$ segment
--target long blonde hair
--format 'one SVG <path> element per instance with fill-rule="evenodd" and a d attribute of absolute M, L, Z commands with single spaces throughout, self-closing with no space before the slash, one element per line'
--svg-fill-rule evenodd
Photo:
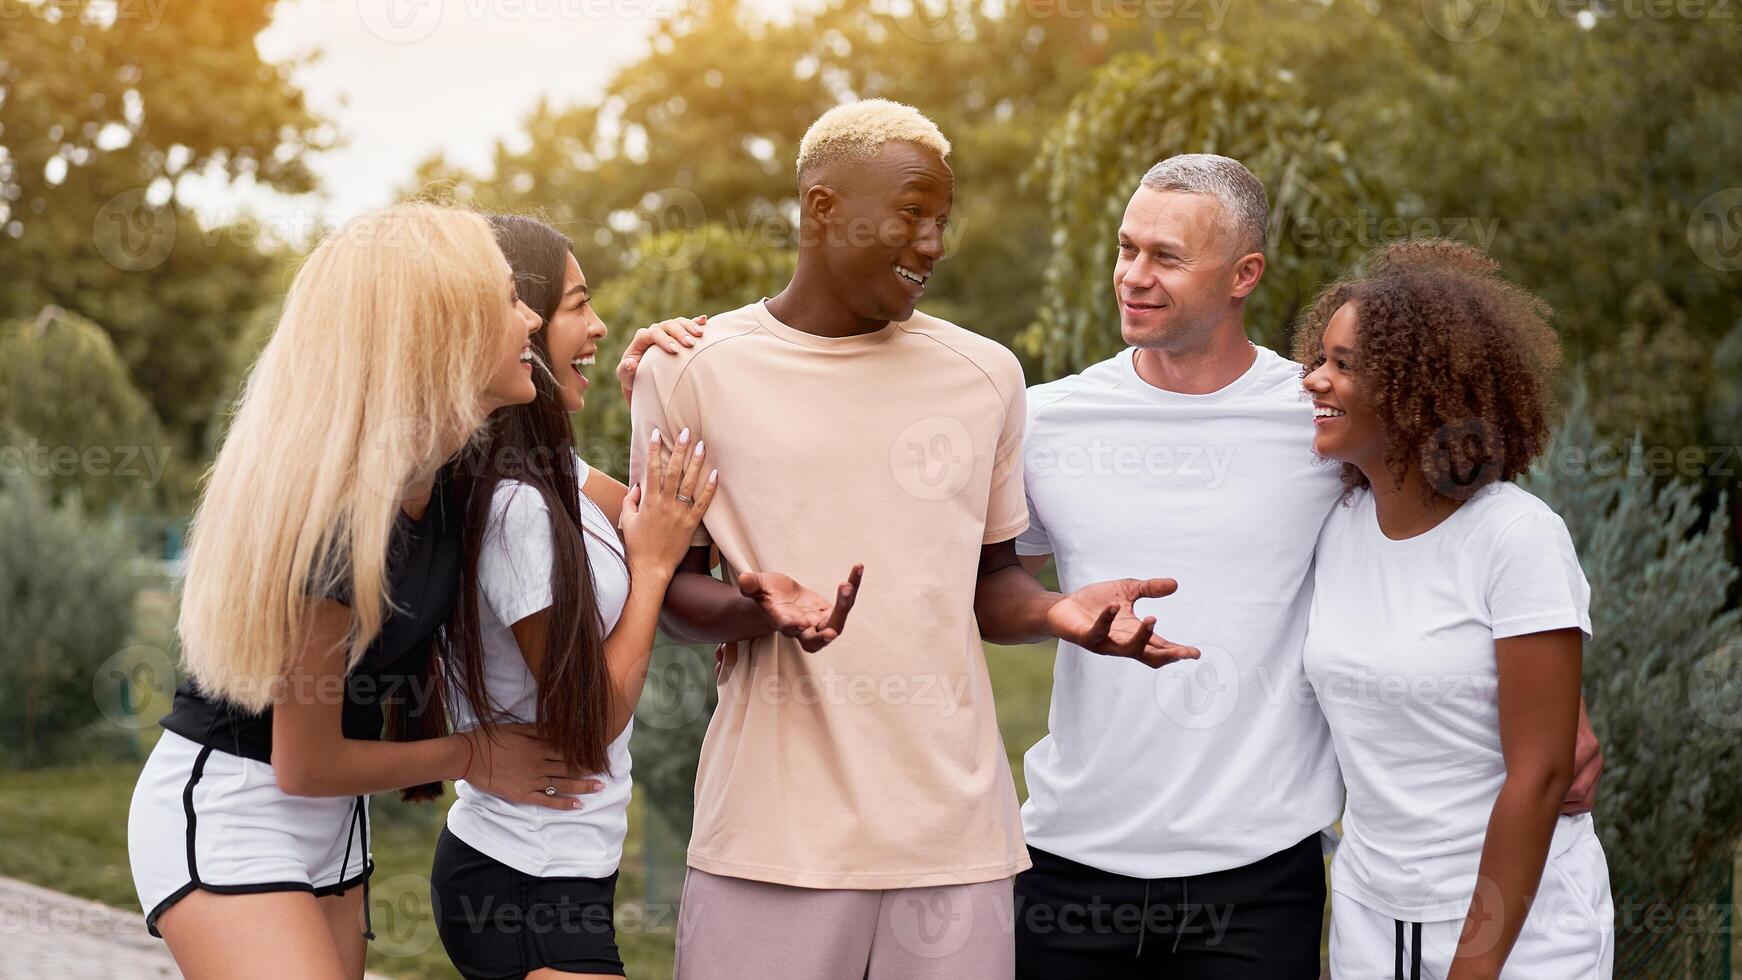
<path fill-rule="evenodd" d="M 426 204 L 405 204 L 358 217 L 316 247 L 296 275 L 273 336 L 251 370 L 193 523 L 178 625 L 185 667 L 202 692 L 256 712 L 272 704 L 288 652 L 304 642 L 314 596 L 345 588 L 353 598 L 346 670 L 353 668 L 383 625 L 389 540 L 404 496 L 474 434 L 488 414 L 484 394 L 502 356 L 503 321 L 510 297 L 509 268 L 485 219 L 474 213 Z"/>

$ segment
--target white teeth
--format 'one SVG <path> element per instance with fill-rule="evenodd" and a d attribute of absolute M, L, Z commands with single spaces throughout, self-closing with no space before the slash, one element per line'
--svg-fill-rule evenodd
<path fill-rule="evenodd" d="M 532 348 L 524 348 L 519 357 L 520 362 L 525 363 L 532 363 L 534 359 Z"/>
<path fill-rule="evenodd" d="M 923 286 L 927 279 L 912 271 L 900 266 L 896 266 L 895 269 L 900 276 L 909 281 Z"/>
<path fill-rule="evenodd" d="M 572 358 L 570 363 L 572 368 L 578 372 L 584 371 L 584 369 L 592 367 L 595 363 L 596 359 L 596 355 L 588 355 L 584 357 L 579 356 Z"/>
<path fill-rule="evenodd" d="M 1314 408 L 1314 414 L 1315 418 L 1319 418 L 1340 417 L 1346 414 L 1343 410 L 1320 406 Z"/>

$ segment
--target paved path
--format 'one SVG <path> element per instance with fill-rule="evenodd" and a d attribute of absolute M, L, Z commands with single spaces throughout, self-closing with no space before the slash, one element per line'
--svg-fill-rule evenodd
<path fill-rule="evenodd" d="M 148 935 L 141 915 L 0 876 L 0 980 L 154 980 L 181 977 L 163 942 Z"/>

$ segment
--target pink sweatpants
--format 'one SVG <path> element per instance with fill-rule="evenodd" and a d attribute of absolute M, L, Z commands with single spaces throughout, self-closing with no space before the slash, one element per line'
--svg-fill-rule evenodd
<path fill-rule="evenodd" d="M 1014 974 L 1013 896 L 1012 879 L 970 884 L 886 890 L 839 890 L 802 888 L 715 875 L 691 868 L 687 873 L 677 934 L 676 980 L 1011 980 Z"/>

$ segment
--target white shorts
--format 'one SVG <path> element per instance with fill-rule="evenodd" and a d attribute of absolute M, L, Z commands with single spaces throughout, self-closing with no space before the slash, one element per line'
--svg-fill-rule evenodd
<path fill-rule="evenodd" d="M 1606 859 L 1595 833 L 1589 833 L 1546 864 L 1537 893 L 1518 939 L 1502 968 L 1502 980 L 1608 980 L 1613 976 L 1614 916 Z M 1400 920 L 1371 908 L 1333 886 L 1330 937 L 1330 974 L 1333 980 L 1443 980 L 1454 957 L 1464 922 L 1462 918 L 1421 923 Z"/>
<path fill-rule="evenodd" d="M 209 748 L 166 730 L 141 772 L 130 806 L 128 844 L 133 877 L 150 933 L 157 936 L 156 920 L 173 904 L 197 888 L 222 895 L 301 890 L 319 896 L 338 894 L 366 881 L 373 868 L 368 848 L 367 797 L 294 797 L 279 791 L 271 765 Z"/>

